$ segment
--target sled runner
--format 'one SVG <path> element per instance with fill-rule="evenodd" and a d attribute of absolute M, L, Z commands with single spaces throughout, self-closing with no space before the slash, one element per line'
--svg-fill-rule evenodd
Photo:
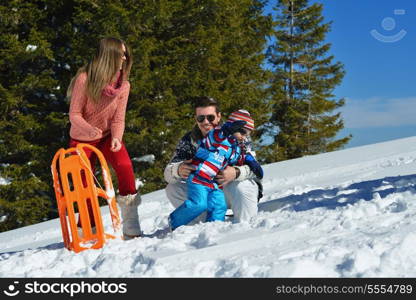
<path fill-rule="evenodd" d="M 63 239 L 65 247 L 75 252 L 79 252 L 88 249 L 97 249 L 102 248 L 106 240 L 114 238 L 120 235 L 120 220 L 110 173 L 106 162 L 101 152 L 96 148 L 87 144 L 80 143 L 75 147 L 66 150 L 62 148 L 58 150 L 53 159 L 51 167 L 53 178 L 53 184 L 55 192 L 62 231 Z M 98 199 L 98 197 L 105 198 L 108 203 L 113 227 L 115 235 L 104 233 L 104 229 Z M 85 151 L 92 151 L 97 157 L 100 163 L 105 189 L 104 191 L 99 182 L 94 176 L 92 167 Z M 78 208 L 79 220 L 78 226 L 76 219 L 76 208 Z M 96 186 L 94 180 L 98 183 L 99 187 Z"/>

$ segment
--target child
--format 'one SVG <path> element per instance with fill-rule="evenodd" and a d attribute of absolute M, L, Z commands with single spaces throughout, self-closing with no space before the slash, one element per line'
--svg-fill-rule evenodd
<path fill-rule="evenodd" d="M 240 166 L 245 164 L 249 165 L 250 169 L 256 176 L 252 180 L 257 184 L 258 188 L 258 203 L 263 196 L 263 184 L 262 186 L 263 171 L 261 167 L 255 159 L 255 152 L 251 148 L 251 141 L 250 137 L 251 133 L 254 129 L 254 121 L 250 114 L 247 110 L 240 109 L 240 110 L 233 112 L 228 118 L 227 122 L 231 122 L 241 120 L 243 120 L 247 122 L 244 127 L 237 131 L 234 135 L 237 140 L 237 143 L 241 150 L 240 157 L 235 165 Z M 238 172 L 235 177 L 238 178 L 240 174 Z M 234 205 L 242 205 L 239 203 L 234 203 Z M 236 168 L 236 172 L 241 169 Z M 257 210 L 257 207 L 254 208 Z"/>
<path fill-rule="evenodd" d="M 213 221 L 217 220 L 224 221 L 227 208 L 223 192 L 213 178 L 229 164 L 236 164 L 240 156 L 241 149 L 237 144 L 237 140 L 233 135 L 238 131 L 243 129 L 247 122 L 243 120 L 234 121 L 230 120 L 225 123 L 222 127 L 213 128 L 201 142 L 192 163 L 196 166 L 196 170 L 187 178 L 188 190 L 188 199 L 173 212 L 169 215 L 169 221 L 172 231 L 180 226 L 187 224 L 203 212 L 207 210 L 207 216 L 206 221 Z M 250 163 L 254 166 L 257 162 Z"/>
<path fill-rule="evenodd" d="M 263 177 L 263 170 L 254 157 L 254 153 L 251 149 L 251 142 L 249 137 L 251 133 L 254 129 L 254 121 L 247 110 L 240 109 L 240 110 L 233 112 L 228 118 L 227 122 L 234 122 L 242 120 L 247 122 L 245 125 L 234 133 L 234 136 L 237 140 L 237 144 L 240 148 L 240 156 L 235 165 L 242 165 L 247 164 L 260 181 Z"/>

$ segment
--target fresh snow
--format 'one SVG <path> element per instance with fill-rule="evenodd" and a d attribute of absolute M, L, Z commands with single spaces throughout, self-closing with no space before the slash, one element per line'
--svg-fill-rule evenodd
<path fill-rule="evenodd" d="M 147 154 L 149 155 L 144 155 L 140 157 L 136 158 L 136 157 L 131 159 L 134 161 L 137 162 L 146 162 L 150 164 L 153 164 L 155 160 L 155 156 L 152 154 Z"/>
<path fill-rule="evenodd" d="M 191 226 L 184 226 L 171 233 L 167 229 L 167 216 L 173 209 L 167 199 L 163 189 L 143 196 L 143 202 L 138 209 L 144 237 L 128 241 L 111 240 L 101 249 L 84 251 L 77 254 L 64 248 L 58 219 L 6 232 L 0 234 L 0 277 L 416 277 L 416 137 L 359 147 L 265 165 L 264 196 L 259 205 L 259 215 L 249 223 L 233 224 L 231 219 L 224 222 L 201 223 Z M 111 233 L 111 228 L 108 207 L 102 207 L 106 230 Z"/>
<path fill-rule="evenodd" d="M 29 45 L 31 44 L 27 45 L 26 50 L 26 52 L 31 52 L 35 51 L 38 47 L 39 46 L 33 45 Z"/>
<path fill-rule="evenodd" d="M 11 183 L 10 180 L 7 179 L 0 176 L 0 185 L 7 185 Z"/>

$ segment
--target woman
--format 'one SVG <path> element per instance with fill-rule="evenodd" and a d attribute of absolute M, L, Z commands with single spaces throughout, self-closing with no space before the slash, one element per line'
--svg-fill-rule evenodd
<path fill-rule="evenodd" d="M 67 93 L 70 100 L 69 118 L 71 123 L 70 134 L 70 147 L 74 147 L 79 143 L 87 143 L 99 149 L 117 174 L 119 186 L 119 195 L 117 201 L 121 210 L 123 226 L 123 234 L 125 239 L 136 237 L 141 234 L 137 209 L 141 201 L 140 195 L 136 189 L 134 173 L 129 155 L 122 140 L 125 124 L 125 114 L 130 88 L 128 79 L 132 63 L 132 57 L 125 43 L 119 39 L 110 37 L 101 40 L 97 51 L 90 62 L 85 66 L 79 69 L 76 76 L 72 80 Z M 96 157 L 88 151 L 89 158 L 93 167 Z"/>

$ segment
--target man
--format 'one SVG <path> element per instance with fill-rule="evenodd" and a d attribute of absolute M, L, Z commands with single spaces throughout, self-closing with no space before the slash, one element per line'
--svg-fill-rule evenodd
<path fill-rule="evenodd" d="M 190 174 L 196 168 L 190 163 L 196 152 L 199 141 L 208 134 L 208 132 L 219 124 L 221 120 L 221 114 L 218 103 L 215 99 L 207 97 L 200 97 L 195 100 L 195 114 L 196 124 L 193 129 L 182 137 L 177 146 L 173 157 L 164 170 L 164 177 L 168 184 L 165 190 L 168 198 L 175 208 L 179 207 L 187 198 L 187 189 L 186 180 Z M 228 208 L 232 209 L 234 216 L 234 222 L 245 222 L 257 215 L 258 209 L 257 205 L 259 193 L 259 186 L 256 182 L 256 177 L 247 164 L 242 166 L 227 166 L 222 172 L 217 175 L 216 180 L 223 188 Z M 193 222 L 205 221 L 205 214 L 203 214 Z"/>

